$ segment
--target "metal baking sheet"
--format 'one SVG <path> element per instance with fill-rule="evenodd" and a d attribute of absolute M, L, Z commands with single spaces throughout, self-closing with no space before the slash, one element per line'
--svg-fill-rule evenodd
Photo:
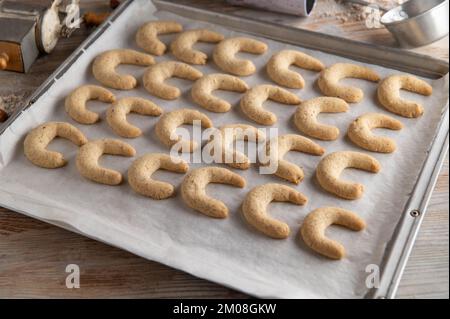
<path fill-rule="evenodd" d="M 426 206 L 448 146 L 448 121 L 444 121 L 448 116 L 448 106 L 443 115 L 443 120 L 440 125 L 435 138 L 429 150 L 429 155 L 424 164 L 409 202 L 403 214 L 403 219 L 397 228 L 396 235 L 392 241 L 383 267 L 380 286 L 373 295 L 367 295 L 367 297 L 379 297 L 390 298 L 394 296 L 397 285 L 421 222 L 425 212 Z M 50 94 L 54 86 L 80 57 L 84 55 L 102 34 L 106 30 L 115 23 L 116 19 L 125 11 L 132 1 L 127 1 L 116 11 L 114 15 L 75 52 L 35 94 L 28 105 L 22 112 L 35 103 L 45 94 Z M 200 16 L 195 16 L 199 10 L 181 6 L 175 6 L 175 11 L 173 3 L 169 3 L 170 8 L 160 6 L 163 2 L 155 1 L 156 5 L 163 9 L 179 14 L 183 12 L 191 18 L 208 21 L 215 17 L 215 21 L 226 21 L 222 16 L 218 17 L 214 12 L 208 15 L 208 11 L 201 12 Z M 405 58 L 401 60 L 400 57 L 404 57 L 404 53 L 389 52 L 385 56 L 392 57 L 392 60 L 387 59 L 372 59 L 370 62 L 386 66 L 397 63 L 395 68 L 407 71 L 415 68 L 411 61 Z M 442 75 L 441 72 L 445 72 L 445 66 L 440 62 L 422 57 L 417 66 L 427 64 L 426 68 L 419 69 L 419 73 L 434 76 Z M 270 25 L 265 28 L 258 24 L 253 25 L 248 21 L 243 22 L 248 32 L 257 34 L 256 30 L 260 31 L 263 36 L 274 38 L 269 34 L 278 28 Z M 328 52 L 341 53 L 346 50 L 337 48 L 333 49 L 326 46 L 321 50 Z M 57 225 L 77 231 L 77 227 L 57 221 L 53 221 Z M 12 118 L 0 129 L 1 133 L 8 127 L 12 125 L 19 114 Z M 320 42 L 306 46 L 318 48 L 319 43 L 325 44 L 331 42 L 318 38 Z M 20 211 L 29 215 L 34 216 L 32 207 Z M 364 56 L 355 58 L 354 53 L 348 57 L 362 61 L 367 60 Z M 149 258 L 141 253 L 138 248 L 134 249 L 127 248 L 131 251 Z M 114 240 L 105 240 L 105 238 L 96 238 L 114 245 Z M 302 38 L 301 30 L 294 29 L 289 32 L 300 31 L 296 38 Z M 408 61 L 404 67 L 396 61 Z M 358 49 L 357 43 L 352 43 L 354 49 Z M 285 42 L 293 43 L 291 39 L 286 39 Z M 51 218 L 44 218 L 49 222 L 53 222 Z M 135 241 L 137 247 L 143 243 Z M 189 267 L 179 267 L 189 271 Z M 357 52 L 364 52 L 361 47 Z M 131 236 L 130 241 L 136 239 Z M 228 28 L 234 28 L 231 24 Z M 283 34 L 279 29 L 277 32 Z M 259 295 L 264 296 L 264 292 Z M 414 56 L 412 60 L 418 57 Z M 219 281 L 218 279 L 210 278 Z"/>
<path fill-rule="evenodd" d="M 304 47 L 318 50 L 364 62 L 369 62 L 417 75 L 432 78 L 438 78 L 448 75 L 449 69 L 449 62 L 409 51 L 369 44 L 302 29 L 249 18 L 244 18 L 225 11 L 221 13 L 187 5 L 185 1 L 176 0 L 172 1 L 154 0 L 156 7 L 160 10 L 166 10 L 188 18 L 201 20 L 222 25 L 226 27 L 248 33 L 266 37 Z M 430 146 L 428 158 L 424 164 L 409 202 L 388 248 L 382 269 L 379 287 L 366 297 L 376 298 L 394 298 L 413 246 L 426 212 L 427 206 L 449 147 L 449 119 L 448 103 L 443 114 L 442 121 L 437 132 L 435 140 Z"/>

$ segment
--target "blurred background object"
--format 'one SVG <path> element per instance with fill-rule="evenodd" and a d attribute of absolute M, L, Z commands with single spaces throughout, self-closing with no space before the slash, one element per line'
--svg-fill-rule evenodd
<path fill-rule="evenodd" d="M 449 31 L 449 0 L 431 0 L 427 1 L 419 0 L 409 0 L 399 5 L 389 8 L 377 5 L 365 0 L 345 0 L 345 2 L 352 3 L 371 8 L 382 12 L 379 16 L 379 22 L 389 30 L 395 38 L 400 46 L 404 48 L 414 48 L 423 46 L 434 42 L 448 35 Z"/>
<path fill-rule="evenodd" d="M 8 116 L 8 115 L 1 105 L 0 106 L 0 123 L 5 122 L 7 120 Z"/>
<path fill-rule="evenodd" d="M 448 35 L 449 31 L 449 0 L 410 0 L 386 12 L 381 18 L 381 22 L 394 36 L 401 47 L 408 48 L 413 48 L 423 46 L 434 42 Z"/>
<path fill-rule="evenodd" d="M 110 14 L 112 9 L 117 8 L 122 1 L 116 0 L 92 0 L 88 2 L 92 5 L 87 7 L 84 0 L 84 14 L 82 14 L 79 5 L 79 0 L 0 0 L 0 123 L 4 122 L 19 106 L 23 104 L 31 93 L 80 43 L 93 29 L 103 23 Z M 63 44 L 60 49 L 58 44 L 61 38 L 69 38 L 76 30 L 80 30 L 71 45 Z M 29 73 L 31 77 L 20 77 L 20 73 Z M 31 68 L 34 64 L 38 65 L 34 72 L 30 72 Z M 47 65 L 46 69 L 39 69 L 39 64 Z"/>
<path fill-rule="evenodd" d="M 295 15 L 300 16 L 309 16 L 315 6 L 316 0 L 227 0 L 228 3 L 232 5 L 246 6 L 258 8 L 265 10 L 283 13 Z"/>
<path fill-rule="evenodd" d="M 22 1 L 0 0 L 0 70 L 12 71 L 26 73 L 39 55 L 50 54 L 55 48 L 61 37 L 70 37 L 74 31 L 78 29 L 84 24 L 89 27 L 97 26 L 104 22 L 109 15 L 111 11 L 105 11 L 100 13 L 88 11 L 82 17 L 80 13 L 79 0 L 56 0 L 48 1 L 47 4 L 35 3 L 28 1 Z M 109 6 L 112 10 L 120 5 L 120 0 L 109 0 Z"/>
<path fill-rule="evenodd" d="M 62 0 L 54 0 L 49 5 L 45 5 L 15 1 L 5 0 L 0 2 L 0 69 L 24 73 L 28 71 L 35 59 L 41 54 L 48 54 L 53 51 L 60 37 L 69 24 L 63 24 L 60 15 Z M 66 11 L 63 19 L 67 20 L 71 13 L 78 10 L 78 1 L 74 0 L 67 7 L 73 11 Z"/>
<path fill-rule="evenodd" d="M 413 48 L 423 46 L 434 42 L 448 35 L 449 31 L 449 0 L 411 0 L 407 1 L 397 0 L 337 0 L 333 1 L 328 1 L 327 5 L 322 5 L 323 12 L 317 14 L 327 16 L 340 15 L 343 22 L 353 19 L 364 19 L 369 28 L 380 28 L 384 26 L 391 32 L 401 47 L 408 48 Z M 325 2 L 317 0 L 227 0 L 227 4 L 257 8 L 263 10 L 288 14 L 297 16 L 306 17 L 310 15 L 313 11 L 317 2 Z M 347 12 L 340 13 L 336 8 L 336 4 L 345 4 L 347 3 L 352 4 L 348 8 Z"/>

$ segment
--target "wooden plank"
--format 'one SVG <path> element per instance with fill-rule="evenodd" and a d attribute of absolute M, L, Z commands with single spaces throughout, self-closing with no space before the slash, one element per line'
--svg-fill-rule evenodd
<path fill-rule="evenodd" d="M 97 297 L 150 298 L 246 298 L 246 295 L 198 278 L 155 262 L 148 261 L 123 251 L 10 211 L 0 208 L 0 298 L 23 297 L 41 298 L 56 297 L 72 297 L 93 298 Z M 448 159 L 447 159 L 433 194 L 428 211 L 398 291 L 398 298 L 449 298 L 448 199 Z M 40 58 L 26 75 L 13 73 L 0 72 L 0 97 L 13 94 L 13 101 L 20 102 L 35 90 L 79 44 L 90 31 L 83 28 L 77 31 L 72 38 L 62 40 L 51 55 Z M 79 264 L 81 273 L 81 289 L 68 289 L 65 285 L 66 272 L 65 267 L 69 264 Z M 101 11 L 105 9 L 104 1 L 81 1 L 89 9 Z M 331 23 L 329 19 L 323 18 L 318 24 Z M 348 29 L 357 28 L 352 24 Z M 47 0 L 38 0 L 43 4 Z"/>
<path fill-rule="evenodd" d="M 449 164 L 447 158 L 436 185 L 425 217 L 416 242 L 406 268 L 397 294 L 398 298 L 449 298 L 449 185 Z"/>

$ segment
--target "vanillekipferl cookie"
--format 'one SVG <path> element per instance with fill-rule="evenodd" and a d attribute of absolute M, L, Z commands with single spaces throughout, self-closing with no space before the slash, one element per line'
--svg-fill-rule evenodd
<path fill-rule="evenodd" d="M 249 88 L 247 84 L 241 79 L 232 75 L 222 74 L 208 74 L 197 80 L 192 87 L 191 92 L 192 99 L 200 106 L 210 111 L 219 113 L 228 112 L 232 107 L 230 103 L 213 95 L 212 92 L 216 90 L 224 90 L 242 93 L 246 92 Z"/>
<path fill-rule="evenodd" d="M 77 146 L 81 146 L 87 143 L 87 139 L 81 131 L 71 124 L 63 122 L 47 122 L 31 130 L 27 135 L 24 141 L 24 151 L 25 155 L 33 164 L 43 168 L 58 168 L 67 164 L 67 161 L 61 153 L 45 149 L 54 138 L 59 137 L 69 140 Z"/>
<path fill-rule="evenodd" d="M 195 29 L 186 31 L 178 35 L 171 44 L 171 50 L 173 55 L 178 59 L 186 63 L 197 64 L 201 65 L 205 64 L 208 58 L 207 54 L 197 50 L 193 50 L 193 45 L 198 42 L 216 43 L 221 41 L 225 38 L 221 34 L 210 30 L 204 29 Z"/>
<path fill-rule="evenodd" d="M 128 64 L 142 66 L 149 66 L 155 63 L 154 58 L 150 55 L 140 52 L 128 49 L 118 49 L 114 50 L 110 50 L 103 53 L 96 57 L 93 64 L 92 69 L 94 77 L 102 84 L 110 88 L 121 90 L 129 90 L 134 89 L 137 85 L 137 81 L 135 77 L 131 75 L 123 75 L 116 72 L 116 67 L 122 64 Z"/>
<path fill-rule="evenodd" d="M 202 77 L 203 75 L 200 71 L 189 65 L 181 62 L 171 61 L 165 61 L 148 68 L 144 75 L 143 79 L 145 88 L 148 92 L 157 97 L 168 100 L 173 100 L 178 98 L 181 94 L 181 90 L 172 85 L 165 83 L 166 80 L 172 77 L 176 77 L 188 80 L 194 81 Z"/>
<path fill-rule="evenodd" d="M 263 102 L 269 99 L 281 103 L 289 105 L 298 105 L 301 101 L 299 97 L 287 90 L 277 86 L 265 84 L 254 87 L 247 91 L 240 101 L 240 105 L 241 109 L 245 115 L 255 122 L 262 125 L 272 125 L 277 122 L 277 117 L 274 113 L 263 108 Z"/>
<path fill-rule="evenodd" d="M 262 54 L 267 51 L 268 47 L 265 43 L 254 39 L 243 37 L 234 37 L 232 38 L 228 38 L 222 41 L 218 44 L 216 46 L 213 53 L 213 60 L 220 69 L 231 74 L 239 76 L 248 76 L 252 74 L 256 71 L 256 67 L 250 60 L 240 59 L 235 56 L 239 51 L 255 54 Z"/>
<path fill-rule="evenodd" d="M 272 202 L 290 202 L 297 205 L 305 205 L 308 199 L 304 195 L 292 188 L 281 184 L 271 183 L 267 183 L 256 187 L 247 193 L 242 205 L 242 210 L 245 220 L 256 229 L 262 233 L 274 239 L 284 239 L 288 237 L 290 233 L 290 228 L 287 224 L 276 219 L 267 214 L 267 206 Z"/>
<path fill-rule="evenodd" d="M 184 140 L 180 137 L 174 138 L 176 128 L 184 124 L 194 124 L 194 121 L 199 121 L 201 126 L 204 128 L 209 128 L 213 127 L 213 124 L 209 117 L 202 113 L 196 110 L 183 108 L 163 114 L 155 126 L 155 131 L 156 135 L 161 142 L 168 147 L 171 147 L 179 143 L 179 152 L 193 152 L 198 146 L 197 141 L 189 140 Z"/>
<path fill-rule="evenodd" d="M 283 159 L 286 153 L 290 151 L 295 151 L 317 156 L 321 156 L 325 153 L 325 149 L 320 146 L 309 139 L 300 135 L 294 134 L 286 134 L 275 137 L 268 142 L 263 150 L 265 153 L 263 158 L 271 159 L 275 157 L 277 161 L 277 168 L 274 174 L 283 179 L 296 184 L 300 183 L 304 178 L 304 173 L 302 169 L 295 164 Z M 270 164 L 260 160 L 262 165 L 267 165 Z M 269 154 L 273 152 L 276 154 Z"/>
<path fill-rule="evenodd" d="M 342 99 L 349 103 L 356 103 L 361 102 L 364 96 L 364 92 L 359 88 L 340 84 L 339 81 L 344 78 L 355 78 L 362 79 L 374 82 L 378 82 L 380 79 L 379 75 L 373 70 L 367 67 L 348 63 L 337 63 L 323 70 L 319 76 L 317 83 L 320 89 L 325 96 L 337 97 Z"/>
<path fill-rule="evenodd" d="M 349 109 L 349 105 L 343 99 L 332 97 L 318 97 L 303 102 L 298 106 L 294 115 L 294 123 L 297 129 L 304 134 L 317 139 L 330 141 L 338 138 L 340 133 L 337 127 L 321 123 L 318 122 L 317 117 L 320 113 L 334 113 L 347 112 Z"/>
<path fill-rule="evenodd" d="M 157 36 L 160 35 L 174 33 L 178 33 L 183 31 L 183 26 L 175 21 L 151 21 L 141 26 L 136 34 L 136 42 L 139 47 L 150 53 L 154 55 L 160 56 L 164 54 L 166 50 L 166 46 Z"/>
<path fill-rule="evenodd" d="M 152 174 L 156 171 L 160 169 L 172 172 L 185 174 L 188 171 L 189 167 L 187 163 L 180 158 L 173 158 L 167 154 L 155 153 L 147 154 L 135 160 L 128 170 L 128 181 L 132 189 L 136 192 L 140 194 L 157 200 L 169 198 L 175 195 L 175 187 L 169 183 L 161 181 L 158 181 L 152 178 Z"/>
<path fill-rule="evenodd" d="M 272 56 L 267 65 L 266 69 L 269 76 L 272 80 L 278 84 L 289 88 L 300 89 L 305 86 L 305 81 L 301 74 L 289 69 L 290 66 L 292 65 L 309 70 L 316 71 L 322 71 L 325 67 L 323 63 L 317 59 L 299 51 L 293 50 L 282 50 Z"/>
<path fill-rule="evenodd" d="M 406 100 L 400 97 L 400 90 L 402 89 L 420 94 L 426 96 L 430 96 L 433 90 L 431 85 L 420 79 L 411 75 L 392 75 L 382 80 L 377 90 L 378 99 L 383 106 L 389 111 L 398 115 L 409 118 L 416 118 L 421 116 L 424 112 L 423 106 L 419 103 Z"/>
<path fill-rule="evenodd" d="M 364 185 L 359 183 L 352 182 L 341 180 L 339 177 L 343 170 L 347 168 L 354 168 L 363 170 L 374 173 L 378 173 L 380 171 L 381 167 L 378 161 L 371 156 L 364 153 L 349 151 L 338 151 L 325 156 L 319 163 L 316 170 L 316 176 L 319 183 L 325 190 L 337 196 L 345 199 L 354 200 L 362 197 L 364 190 Z"/>
<path fill-rule="evenodd" d="M 107 121 L 109 125 L 117 135 L 128 138 L 134 138 L 142 135 L 142 130 L 139 128 L 131 124 L 127 120 L 127 114 L 134 113 L 150 116 L 158 116 L 163 113 L 162 109 L 151 101 L 137 97 L 127 97 L 119 100 L 109 107 L 107 111 Z"/>
<path fill-rule="evenodd" d="M 215 167 L 203 167 L 189 172 L 184 179 L 181 186 L 181 191 L 182 197 L 187 206 L 194 209 L 207 216 L 220 219 L 228 217 L 229 211 L 227 206 L 222 202 L 206 194 L 206 186 L 210 183 L 215 183 L 226 184 L 241 188 L 245 186 L 246 182 L 244 178 L 237 174 L 225 168 Z"/>
<path fill-rule="evenodd" d="M 338 260 L 343 258 L 345 255 L 345 249 L 343 245 L 336 241 L 328 238 L 325 234 L 326 229 L 331 225 L 340 225 L 354 231 L 362 231 L 366 226 L 364 220 L 354 213 L 345 209 L 334 207 L 321 207 L 308 214 L 303 222 L 299 233 L 305 243 L 312 249 L 320 254 L 332 259 Z"/>
<path fill-rule="evenodd" d="M 261 130 L 253 126 L 245 124 L 228 124 L 219 128 L 216 135 L 215 133 L 203 150 L 204 151 L 209 149 L 212 156 L 213 156 L 216 163 L 223 163 L 234 168 L 244 170 L 250 168 L 251 163 L 248 157 L 243 153 L 236 150 L 233 146 L 234 142 L 239 140 L 243 141 L 260 142 L 265 140 L 265 133 Z M 216 156 L 217 154 L 215 150 L 220 150 L 221 156 Z"/>
<path fill-rule="evenodd" d="M 102 102 L 109 103 L 115 102 L 116 98 L 112 92 L 100 86 L 92 85 L 84 85 L 72 91 L 69 95 L 65 100 L 65 109 L 69 116 L 74 120 L 79 123 L 84 124 L 93 124 L 99 121 L 100 117 L 98 113 L 92 111 L 87 109 L 86 106 L 87 102 L 91 100 L 98 100 Z"/>
<path fill-rule="evenodd" d="M 120 140 L 114 139 L 100 139 L 96 140 L 90 141 L 81 147 L 78 152 L 76 162 L 77 169 L 82 176 L 92 181 L 103 184 L 110 185 L 119 185 L 122 181 L 122 174 L 118 171 L 100 166 L 98 161 L 103 154 L 116 155 L 129 157 L 133 157 L 136 153 L 135 149 L 130 145 Z"/>
<path fill-rule="evenodd" d="M 396 142 L 391 138 L 381 136 L 377 136 L 372 133 L 372 129 L 377 128 L 385 128 L 393 130 L 400 130 L 404 127 L 401 122 L 387 115 L 379 113 L 367 113 L 362 115 L 350 124 L 347 134 L 351 141 L 362 148 L 370 151 L 382 153 L 393 153 L 396 149 Z"/>

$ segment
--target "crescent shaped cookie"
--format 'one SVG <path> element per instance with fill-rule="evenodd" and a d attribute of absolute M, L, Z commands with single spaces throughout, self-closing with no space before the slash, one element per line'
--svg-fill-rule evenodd
<path fill-rule="evenodd" d="M 103 154 L 116 155 L 129 157 L 133 157 L 136 153 L 135 149 L 128 144 L 120 140 L 114 139 L 100 139 L 98 140 L 90 141 L 82 146 L 77 154 L 76 165 L 79 172 L 83 177 L 98 183 L 109 185 L 119 185 L 122 181 L 122 175 L 120 172 L 100 166 L 98 162 L 100 158 Z"/>
<path fill-rule="evenodd" d="M 291 50 L 282 50 L 272 56 L 267 65 L 266 69 L 269 76 L 272 80 L 278 84 L 289 88 L 300 89 L 304 87 L 305 83 L 304 79 L 300 74 L 288 69 L 292 64 L 300 68 L 315 71 L 322 71 L 325 67 L 323 63 L 317 59 L 299 51 Z"/>
<path fill-rule="evenodd" d="M 290 233 L 290 229 L 287 224 L 271 217 L 267 213 L 267 206 L 272 202 L 290 202 L 297 205 L 304 205 L 307 201 L 307 197 L 290 187 L 280 184 L 270 183 L 255 187 L 247 194 L 242 205 L 242 210 L 245 220 L 251 225 L 259 231 L 268 236 L 275 239 L 284 239 L 288 237 Z"/>
<path fill-rule="evenodd" d="M 181 62 L 169 61 L 165 61 L 148 68 L 143 77 L 144 82 L 144 86 L 149 93 L 160 98 L 168 100 L 172 100 L 177 98 L 181 95 L 181 91 L 175 87 L 164 83 L 165 80 L 172 77 L 176 77 L 193 81 L 197 80 L 203 76 L 201 72 L 189 65 Z"/>
<path fill-rule="evenodd" d="M 318 97 L 303 102 L 298 106 L 294 115 L 294 123 L 298 130 L 304 134 L 322 140 L 332 141 L 338 138 L 340 133 L 338 128 L 330 125 L 322 124 L 317 121 L 317 117 L 319 113 L 332 113 L 347 112 L 349 109 L 349 105 L 343 100 L 339 98 L 329 97 Z"/>
<path fill-rule="evenodd" d="M 262 54 L 266 52 L 268 48 L 266 44 L 254 39 L 242 37 L 235 37 L 226 39 L 217 44 L 213 53 L 213 59 L 217 66 L 222 70 L 229 73 L 240 76 L 247 76 L 253 74 L 256 70 L 255 66 L 251 61 L 237 58 L 235 55 L 239 52 L 243 52 L 255 54 Z"/>
<path fill-rule="evenodd" d="M 371 156 L 360 152 L 344 151 L 338 151 L 330 154 L 324 157 L 319 163 L 316 170 L 316 176 L 319 183 L 323 189 L 342 198 L 352 200 L 362 197 L 364 190 L 364 185 L 357 183 L 340 180 L 339 177 L 342 171 L 346 168 L 354 168 L 364 170 L 369 172 L 376 173 L 380 171 L 381 167 L 378 161 Z"/>
<path fill-rule="evenodd" d="M 224 100 L 216 97 L 212 95 L 212 92 L 216 90 L 227 90 L 242 93 L 247 91 L 249 87 L 244 81 L 237 77 L 225 74 L 210 74 L 202 77 L 196 81 L 192 87 L 191 95 L 195 103 L 210 111 L 219 113 L 228 112 L 231 108 L 231 104 Z"/>
<path fill-rule="evenodd" d="M 49 143 L 56 137 L 61 137 L 69 140 L 73 143 L 78 146 L 84 145 L 87 141 L 87 140 L 83 133 L 74 126 L 68 123 L 62 122 L 49 122 L 38 126 L 29 132 L 24 141 L 24 152 L 29 161 L 35 165 L 44 168 L 58 168 L 64 166 L 67 162 L 63 154 L 54 151 L 50 151 L 46 149 Z"/>
<path fill-rule="evenodd" d="M 196 210 L 207 216 L 215 218 L 227 218 L 229 211 L 226 205 L 222 202 L 207 195 L 206 190 L 206 186 L 210 183 L 215 183 L 226 184 L 241 188 L 245 187 L 245 179 L 239 175 L 225 168 L 213 167 L 206 167 L 202 168 L 196 169 L 187 174 L 181 185 L 181 191 L 182 197 L 187 206 Z"/>
<path fill-rule="evenodd" d="M 106 89 L 102 87 L 94 85 L 85 85 L 76 89 L 66 98 L 65 103 L 65 109 L 68 114 L 71 118 L 79 123 L 84 124 L 91 124 L 96 123 L 99 119 L 99 114 L 92 111 L 86 109 L 86 103 L 90 100 L 98 100 L 102 102 L 109 103 L 115 102 L 115 97 L 113 93 Z"/>
<path fill-rule="evenodd" d="M 220 163 L 224 163 L 234 168 L 246 170 L 250 167 L 250 161 L 246 155 L 233 148 L 230 148 L 230 144 L 238 140 L 257 142 L 263 141 L 265 140 L 265 136 L 264 132 L 250 125 L 242 124 L 231 124 L 220 127 L 218 134 L 208 143 L 215 148 L 213 148 L 213 156 L 215 156 L 215 150 L 220 150 L 220 159 L 216 162 Z"/>
<path fill-rule="evenodd" d="M 213 127 L 212 121 L 204 114 L 198 111 L 190 109 L 181 109 L 163 114 L 155 127 L 155 132 L 159 140 L 166 146 L 171 147 L 178 143 L 181 143 L 180 151 L 193 152 L 198 147 L 198 143 L 195 141 L 182 140 L 180 136 L 177 136 L 175 131 L 178 126 L 185 124 L 194 124 L 194 121 L 200 121 L 202 128 L 209 128 Z"/>
<path fill-rule="evenodd" d="M 143 115 L 154 116 L 158 116 L 163 113 L 162 109 L 151 101 L 142 98 L 134 97 L 127 97 L 119 100 L 109 107 L 107 111 L 107 121 L 109 125 L 115 133 L 122 137 L 133 138 L 143 135 L 141 129 L 131 124 L 127 120 L 127 115 L 131 112 Z"/>
<path fill-rule="evenodd" d="M 118 49 L 104 52 L 95 58 L 92 69 L 94 77 L 101 83 L 106 86 L 114 89 L 123 90 L 131 90 L 137 86 L 137 80 L 131 75 L 121 75 L 116 72 L 116 67 L 121 64 L 127 64 L 143 66 L 149 66 L 155 63 L 155 62 L 152 56 L 137 51 L 126 49 Z"/>
<path fill-rule="evenodd" d="M 300 231 L 301 236 L 306 244 L 315 251 L 329 258 L 337 260 L 342 259 L 345 255 L 345 250 L 344 246 L 336 241 L 330 239 L 325 236 L 326 229 L 331 225 L 340 225 L 354 231 L 362 231 L 366 226 L 365 222 L 356 214 L 350 211 L 334 207 L 323 207 L 315 210 L 308 214 L 303 222 Z"/>
<path fill-rule="evenodd" d="M 161 169 L 177 173 L 186 173 L 189 168 L 188 164 L 183 160 L 179 158 L 175 159 L 168 155 L 164 154 L 153 153 L 145 155 L 135 160 L 130 167 L 128 171 L 128 181 L 132 189 L 139 194 L 158 200 L 165 199 L 171 197 L 175 194 L 175 187 L 169 183 L 155 180 L 151 177 L 154 172 Z"/>
<path fill-rule="evenodd" d="M 158 35 L 161 34 L 177 33 L 183 31 L 183 26 L 177 22 L 171 21 L 154 21 L 147 23 L 140 27 L 136 35 L 136 41 L 138 46 L 148 52 L 155 55 L 159 56 L 163 55 L 166 50 L 166 45 L 158 39 Z"/>
<path fill-rule="evenodd" d="M 205 53 L 193 49 L 193 45 L 198 42 L 216 43 L 221 41 L 225 38 L 221 34 L 205 29 L 198 29 L 186 31 L 178 35 L 171 44 L 171 50 L 174 56 L 178 59 L 184 62 L 188 63 L 201 65 L 206 64 L 208 57 Z"/>
<path fill-rule="evenodd" d="M 394 75 L 386 78 L 379 85 L 377 92 L 378 98 L 381 104 L 389 111 L 398 115 L 409 118 L 416 118 L 421 116 L 424 111 L 423 106 L 419 103 L 412 101 L 405 100 L 400 97 L 400 90 L 403 89 L 408 91 L 417 93 L 422 95 L 429 96 L 432 94 L 432 88 L 429 84 L 422 80 L 410 75 Z"/>
<path fill-rule="evenodd" d="M 374 128 L 385 128 L 393 130 L 400 130 L 404 127 L 401 122 L 387 115 L 376 113 L 368 113 L 359 117 L 353 122 L 349 126 L 347 134 L 351 141 L 362 148 L 370 151 L 382 153 L 393 153 L 396 149 L 396 144 L 394 140 L 388 137 L 376 136 L 370 131 Z"/>
<path fill-rule="evenodd" d="M 275 152 L 275 154 L 270 155 L 270 158 L 274 158 L 278 161 L 277 165 L 277 169 L 274 173 L 275 175 L 288 181 L 297 184 L 301 182 L 304 178 L 304 172 L 300 167 L 290 162 L 283 159 L 286 153 L 290 151 L 294 151 L 306 153 L 311 155 L 322 156 L 326 151 L 319 145 L 307 138 L 300 135 L 292 134 L 287 134 L 285 135 L 277 136 L 267 143 L 264 150 L 267 157 L 271 152 Z M 268 165 L 269 163 L 262 162 L 261 165 Z"/>
<path fill-rule="evenodd" d="M 272 125 L 278 120 L 275 114 L 264 109 L 262 105 L 264 101 L 269 99 L 281 103 L 291 105 L 298 105 L 301 101 L 298 96 L 280 87 L 272 85 L 263 84 L 254 87 L 247 91 L 240 102 L 241 109 L 250 119 L 262 125 Z"/>
<path fill-rule="evenodd" d="M 358 88 L 339 84 L 339 81 L 344 78 L 354 78 L 363 79 L 374 82 L 378 82 L 380 78 L 378 74 L 370 68 L 353 64 L 345 63 L 337 63 L 322 71 L 318 79 L 318 85 L 323 94 L 329 96 L 342 98 L 344 100 L 349 103 L 355 103 L 359 102 L 363 99 L 364 95 L 363 91 Z"/>

